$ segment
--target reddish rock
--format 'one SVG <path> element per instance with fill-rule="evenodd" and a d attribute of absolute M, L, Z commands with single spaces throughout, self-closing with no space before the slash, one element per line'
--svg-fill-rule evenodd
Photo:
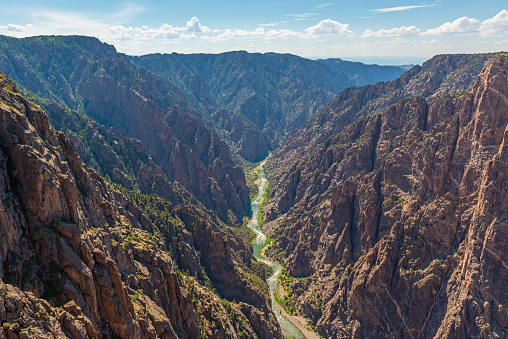
<path fill-rule="evenodd" d="M 504 259 L 507 255 L 508 212 L 505 202 L 508 198 L 506 158 L 508 150 L 508 64 L 505 54 L 498 54 L 488 63 L 468 91 L 460 95 L 437 94 L 430 98 L 409 97 L 378 113 L 349 124 L 314 148 L 312 152 L 276 177 L 273 204 L 267 215 L 278 222 L 273 232 L 276 236 L 274 255 L 284 261 L 289 272 L 299 277 L 293 288 L 304 282 L 310 286 L 300 294 L 296 293 L 298 309 L 306 311 L 323 337 L 435 337 L 446 338 L 469 337 L 506 337 L 508 295 L 505 288 L 508 272 Z M 453 70 L 453 58 L 442 57 L 438 66 Z M 460 88 L 460 82 L 471 75 L 461 75 L 457 84 L 446 84 L 445 90 Z M 435 84 L 436 79 L 429 75 L 427 83 Z M 314 301 L 318 292 L 323 304 Z"/>

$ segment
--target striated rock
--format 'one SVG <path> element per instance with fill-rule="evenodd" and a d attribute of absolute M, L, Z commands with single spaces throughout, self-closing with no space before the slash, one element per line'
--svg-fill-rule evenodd
<path fill-rule="evenodd" d="M 323 337 L 434 337 L 445 338 L 468 337 L 506 337 L 508 295 L 504 286 L 508 273 L 504 260 L 508 246 L 506 237 L 508 213 L 504 202 L 507 198 L 506 159 L 508 130 L 508 64 L 506 54 L 490 55 L 491 59 L 466 93 L 458 94 L 437 94 L 429 98 L 409 97 L 388 108 L 344 126 L 288 169 L 282 170 L 276 180 L 272 206 L 267 212 L 268 219 L 277 219 L 274 231 L 276 240 L 272 254 L 284 263 L 289 272 L 298 277 L 292 285 L 298 310 L 307 314 Z M 454 58 L 443 57 L 446 61 L 443 66 L 452 68 Z M 456 84 L 446 84 L 445 89 L 458 88 L 466 75 Z M 439 81 L 429 76 L 428 83 Z"/>
<path fill-rule="evenodd" d="M 242 136 L 227 127 L 232 122 L 235 128 L 248 128 L 268 137 L 271 144 L 276 145 L 281 141 L 286 133 L 300 126 L 309 117 L 318 111 L 341 90 L 354 83 L 346 76 L 319 62 L 287 54 L 265 53 L 248 53 L 243 50 L 219 54 L 154 54 L 129 58 L 133 63 L 150 70 L 169 80 L 181 89 L 187 99 L 205 115 L 210 115 L 218 127 L 225 130 L 225 135 L 230 137 L 234 144 L 241 143 L 245 150 L 250 139 L 248 135 Z M 217 117 L 218 108 L 222 119 Z M 244 119 L 251 123 L 245 123 L 239 119 Z"/>
<path fill-rule="evenodd" d="M 272 148 L 270 138 L 244 116 L 234 112 L 221 109 L 222 110 L 216 110 L 211 116 L 221 130 L 223 135 L 226 134 L 226 140 L 230 140 L 234 143 L 232 148 L 240 155 L 249 161 L 256 162 L 263 157 L 267 155 Z"/>
<path fill-rule="evenodd" d="M 472 55 L 465 54 L 461 55 L 439 55 L 432 58 L 420 66 L 416 66 L 393 81 L 358 87 L 350 87 L 341 92 L 321 110 L 305 122 L 302 127 L 290 134 L 278 150 L 274 152 L 271 163 L 267 164 L 273 176 L 282 168 L 290 167 L 303 156 L 310 153 L 318 146 L 350 124 L 359 119 L 379 112 L 407 97 L 416 95 L 425 97 L 452 92 L 457 93 L 464 91 L 473 83 L 487 61 L 492 58 L 495 54 L 482 54 Z"/>
<path fill-rule="evenodd" d="M 64 104 L 85 114 L 99 124 L 123 133 L 130 138 L 136 138 L 144 144 L 148 153 L 170 182 L 178 181 L 208 208 L 214 209 L 224 221 L 237 223 L 248 211 L 248 192 L 242 170 L 235 165 L 228 147 L 218 136 L 195 112 L 192 106 L 184 99 L 181 91 L 168 81 L 144 69 L 138 68 L 131 64 L 126 56 L 116 52 L 115 48 L 94 38 L 74 36 L 62 37 L 44 37 L 20 39 L 2 37 L 2 55 L 0 59 L 0 67 L 20 84 L 39 97 Z M 93 152 L 100 153 L 103 159 L 119 170 L 109 177 L 124 183 L 129 181 L 127 170 L 111 162 L 115 157 L 105 146 L 99 135 L 92 135 L 94 146 Z M 58 123 L 66 126 L 75 132 L 83 127 L 75 120 L 77 113 L 69 113 L 67 121 Z M 76 139 L 84 139 L 82 134 L 76 133 Z M 93 159 L 96 163 L 102 159 Z M 56 112 L 61 116 L 66 113 Z"/>
<path fill-rule="evenodd" d="M 227 237 L 218 228 L 225 227 L 215 215 L 202 211 L 203 207 L 178 185 L 171 185 L 174 201 L 181 205 L 174 209 L 192 211 L 199 220 L 188 219 L 184 225 L 169 202 L 153 196 L 160 206 L 150 209 L 115 190 L 94 171 L 84 167 L 71 141 L 50 126 L 47 115 L 36 105 L 22 97 L 14 85 L 4 74 L 0 74 L 0 167 L 1 210 L 0 237 L 1 245 L 0 288 L 0 317 L 2 324 L 0 335 L 11 338 L 50 337 L 94 338 L 105 337 L 138 338 L 197 338 L 201 337 L 200 324 L 216 323 L 216 328 L 225 330 L 230 324 L 215 321 L 217 314 L 201 316 L 194 304 L 177 265 L 181 255 L 176 237 L 186 234 L 181 228 L 188 227 L 198 232 L 192 237 L 185 239 L 190 254 L 197 255 L 193 243 L 204 230 L 196 227 L 193 223 L 214 229 L 212 241 L 200 243 L 199 252 L 212 254 L 210 259 L 229 263 L 224 273 L 233 272 L 238 283 L 237 293 L 257 297 L 256 304 L 269 305 L 262 293 L 253 293 L 252 283 L 244 279 L 228 247 Z M 209 304 L 220 309 L 221 302 L 218 296 L 210 292 Z M 279 326 L 272 324 L 273 337 L 281 337 Z M 270 318 L 271 312 L 266 305 L 262 317 Z M 133 197 L 149 199 L 137 192 Z M 141 207 L 154 214 L 145 215 Z M 218 279 L 217 288 L 225 289 Z M 236 337 L 235 329 L 229 337 Z M 205 262 L 206 269 L 213 267 Z M 257 326 L 258 320 L 250 326 Z"/>

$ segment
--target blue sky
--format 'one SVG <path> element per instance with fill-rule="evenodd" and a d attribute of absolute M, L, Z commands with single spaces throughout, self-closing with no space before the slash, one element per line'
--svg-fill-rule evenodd
<path fill-rule="evenodd" d="M 53 34 L 78 34 L 95 36 L 105 42 L 115 45 L 120 52 L 136 55 L 158 52 L 165 53 L 177 52 L 186 53 L 216 53 L 233 50 L 246 50 L 250 52 L 269 52 L 290 53 L 308 57 L 371 57 L 411 57 L 424 58 L 443 53 L 472 53 L 508 50 L 508 3 L 504 0 L 465 1 L 453 0 L 423 1 L 348 1 L 321 0 L 299 1 L 275 0 L 238 1 L 203 1 L 199 0 L 175 1 L 100 1 L 48 0 L 32 1 L 19 0 L 0 10 L 0 33 L 18 37 Z"/>

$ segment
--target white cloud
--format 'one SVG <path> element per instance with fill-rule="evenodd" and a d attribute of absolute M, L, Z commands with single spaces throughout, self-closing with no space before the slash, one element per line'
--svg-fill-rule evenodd
<path fill-rule="evenodd" d="M 384 8 L 369 10 L 372 12 L 377 13 L 381 13 L 399 11 L 404 11 L 418 8 L 433 7 L 437 5 L 435 4 L 432 4 L 428 5 L 422 5 L 402 6 L 396 7 Z"/>
<path fill-rule="evenodd" d="M 349 25 L 340 23 L 336 21 L 329 19 L 320 21 L 317 25 L 306 28 L 306 32 L 311 35 L 353 35 L 354 33 L 348 29 Z"/>
<path fill-rule="evenodd" d="M 8 24 L 6 28 L 7 31 L 12 32 L 22 32 L 24 31 L 21 25 L 12 24 Z"/>
<path fill-rule="evenodd" d="M 274 22 L 273 23 L 259 24 L 260 27 L 273 27 L 279 25 L 283 23 L 287 23 L 289 21 L 285 20 L 284 21 Z"/>
<path fill-rule="evenodd" d="M 187 22 L 185 29 L 186 32 L 193 32 L 197 33 L 200 32 L 207 33 L 211 31 L 208 27 L 204 26 L 201 25 L 197 17 L 192 17 L 190 21 Z"/>
<path fill-rule="evenodd" d="M 227 30 L 222 33 L 221 33 L 214 37 L 216 39 L 222 40 L 223 39 L 233 39 L 231 38 L 239 39 L 237 38 L 244 39 L 249 39 L 257 37 L 261 37 L 265 35 L 265 29 L 262 27 L 260 27 L 256 29 L 251 31 L 245 30 Z"/>
<path fill-rule="evenodd" d="M 270 39 L 278 39 L 297 38 L 304 38 L 306 37 L 302 33 L 290 30 L 284 29 L 286 30 L 277 30 L 271 29 L 265 33 L 265 38 Z"/>
<path fill-rule="evenodd" d="M 319 15 L 316 13 L 301 13 L 299 14 L 289 14 L 285 15 L 285 17 L 292 18 L 296 20 L 301 20 L 306 19 L 312 16 Z"/>
<path fill-rule="evenodd" d="M 462 17 L 452 22 L 447 22 L 436 28 L 429 29 L 426 31 L 421 33 L 421 35 L 433 35 L 454 34 L 458 34 L 469 33 L 473 32 L 477 30 L 481 22 L 474 18 Z"/>
<path fill-rule="evenodd" d="M 421 41 L 422 46 L 423 45 L 431 46 L 438 45 L 439 45 L 439 41 L 435 39 L 433 39 L 426 41 L 427 40 Z"/>
<path fill-rule="evenodd" d="M 332 3 L 324 3 L 319 5 L 315 7 L 314 6 L 314 10 L 322 9 L 323 8 L 333 5 Z"/>
<path fill-rule="evenodd" d="M 508 10 L 503 10 L 492 18 L 483 21 L 479 29 L 481 35 L 485 36 L 497 34 L 500 30 L 501 31 L 508 35 Z"/>
<path fill-rule="evenodd" d="M 109 27 L 106 34 L 108 38 L 120 40 L 141 40 L 172 39 L 178 38 L 187 39 L 196 38 L 195 33 L 208 33 L 212 32 L 208 27 L 201 25 L 197 17 L 192 17 L 190 21 L 188 21 L 184 27 L 175 27 L 166 23 L 158 28 L 150 28 L 146 26 L 136 27 L 126 27 L 122 25 L 117 25 Z"/>
<path fill-rule="evenodd" d="M 362 34 L 362 37 L 383 37 L 404 36 L 416 35 L 421 31 L 415 26 L 408 26 L 410 27 L 403 26 L 399 27 L 401 28 L 386 29 L 382 29 L 377 31 L 367 30 Z"/>
<path fill-rule="evenodd" d="M 262 27 L 258 27 L 257 29 L 251 31 L 245 30 L 228 30 L 224 31 L 218 35 L 207 38 L 207 40 L 216 41 L 227 41 L 231 39 L 244 40 L 250 40 L 256 38 L 260 38 L 268 40 L 277 39 L 300 38 L 305 38 L 308 36 L 303 33 L 285 29 L 283 30 L 270 29 L 268 30 Z"/>

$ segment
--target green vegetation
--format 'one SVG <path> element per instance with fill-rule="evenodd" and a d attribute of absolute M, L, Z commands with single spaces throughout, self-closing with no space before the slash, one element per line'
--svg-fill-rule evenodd
<path fill-rule="evenodd" d="M 284 268 L 283 268 L 278 281 L 278 286 L 283 288 L 284 292 L 283 296 L 279 295 L 279 288 L 276 289 L 275 298 L 278 304 L 282 306 L 287 313 L 291 314 L 295 314 L 296 308 L 296 298 L 293 297 L 293 292 L 291 289 L 290 285 L 294 278 L 288 274 Z"/>
<path fill-rule="evenodd" d="M 130 295 L 131 302 L 132 300 L 133 302 L 137 300 L 138 300 L 138 299 L 140 295 L 140 294 L 139 290 L 134 291 L 134 294 Z"/>

